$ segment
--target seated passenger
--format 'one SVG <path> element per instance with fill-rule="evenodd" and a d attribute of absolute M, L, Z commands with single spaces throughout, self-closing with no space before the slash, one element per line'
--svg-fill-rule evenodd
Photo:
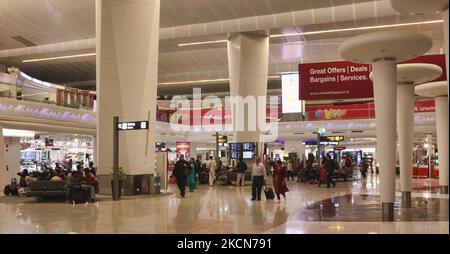
<path fill-rule="evenodd" d="M 66 195 L 66 199 L 69 203 L 70 200 L 72 200 L 72 195 L 73 189 L 74 189 L 79 186 L 80 186 L 81 182 L 81 178 L 79 173 L 76 171 L 75 171 L 71 173 L 72 174 L 68 177 L 67 182 Z"/>
<path fill-rule="evenodd" d="M 85 176 L 81 178 L 81 188 L 84 189 L 88 189 L 90 192 L 91 201 L 93 202 L 95 197 L 95 193 L 97 189 L 98 191 L 98 184 L 97 180 L 94 175 L 90 172 L 89 168 L 85 168 L 84 171 Z"/>

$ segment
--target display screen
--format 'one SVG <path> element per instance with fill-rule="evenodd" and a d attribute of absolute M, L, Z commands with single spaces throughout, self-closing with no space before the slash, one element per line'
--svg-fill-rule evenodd
<path fill-rule="evenodd" d="M 282 113 L 298 113 L 302 112 L 302 102 L 299 98 L 299 74 L 291 74 L 287 75 L 282 75 Z"/>
<path fill-rule="evenodd" d="M 253 159 L 254 157 L 254 152 L 250 151 L 244 151 L 243 154 L 243 159 Z"/>
<path fill-rule="evenodd" d="M 239 159 L 240 157 L 240 153 L 238 152 L 232 151 L 231 154 L 231 158 L 234 159 Z"/>
<path fill-rule="evenodd" d="M 235 143 L 231 143 L 230 145 L 230 149 L 233 150 L 242 150 L 242 148 L 241 144 Z"/>
<path fill-rule="evenodd" d="M 254 151 L 254 144 L 252 143 L 243 143 L 243 150 L 249 150 Z"/>

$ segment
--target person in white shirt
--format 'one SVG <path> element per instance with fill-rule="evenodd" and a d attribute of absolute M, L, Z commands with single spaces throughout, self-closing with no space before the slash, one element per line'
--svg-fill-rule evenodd
<path fill-rule="evenodd" d="M 217 165 L 214 159 L 213 160 L 213 156 L 210 156 L 209 160 L 206 163 L 206 167 L 209 173 L 209 182 L 210 186 L 213 186 L 215 180 L 216 172 Z"/>
<path fill-rule="evenodd" d="M 261 161 L 260 157 L 256 157 L 255 162 L 255 163 L 252 168 L 252 201 L 257 199 L 259 201 L 261 200 L 261 196 L 262 188 L 264 184 L 264 180 L 266 172 L 265 167 L 261 162 Z"/>

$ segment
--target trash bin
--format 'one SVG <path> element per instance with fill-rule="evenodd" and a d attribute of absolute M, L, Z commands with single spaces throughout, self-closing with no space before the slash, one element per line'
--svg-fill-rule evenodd
<path fill-rule="evenodd" d="M 150 176 L 150 194 L 160 194 L 161 181 L 161 177 L 157 176 L 158 177 Z"/>

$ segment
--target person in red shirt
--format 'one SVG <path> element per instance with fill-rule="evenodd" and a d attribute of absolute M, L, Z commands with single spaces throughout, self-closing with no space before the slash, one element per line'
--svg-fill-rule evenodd
<path fill-rule="evenodd" d="M 98 183 L 96 178 L 91 172 L 89 168 L 85 168 L 84 171 L 84 177 L 82 177 L 81 182 L 81 188 L 84 189 L 88 189 L 90 192 L 91 202 L 94 202 L 95 196 L 95 191 L 97 187 L 98 189 Z"/>
<path fill-rule="evenodd" d="M 286 180 L 287 172 L 281 161 L 277 161 L 275 167 L 274 166 L 273 178 L 273 182 L 274 190 L 276 194 L 278 201 L 280 201 L 280 195 L 281 193 L 285 199 L 286 197 L 285 192 L 289 191 L 286 184 Z"/>

